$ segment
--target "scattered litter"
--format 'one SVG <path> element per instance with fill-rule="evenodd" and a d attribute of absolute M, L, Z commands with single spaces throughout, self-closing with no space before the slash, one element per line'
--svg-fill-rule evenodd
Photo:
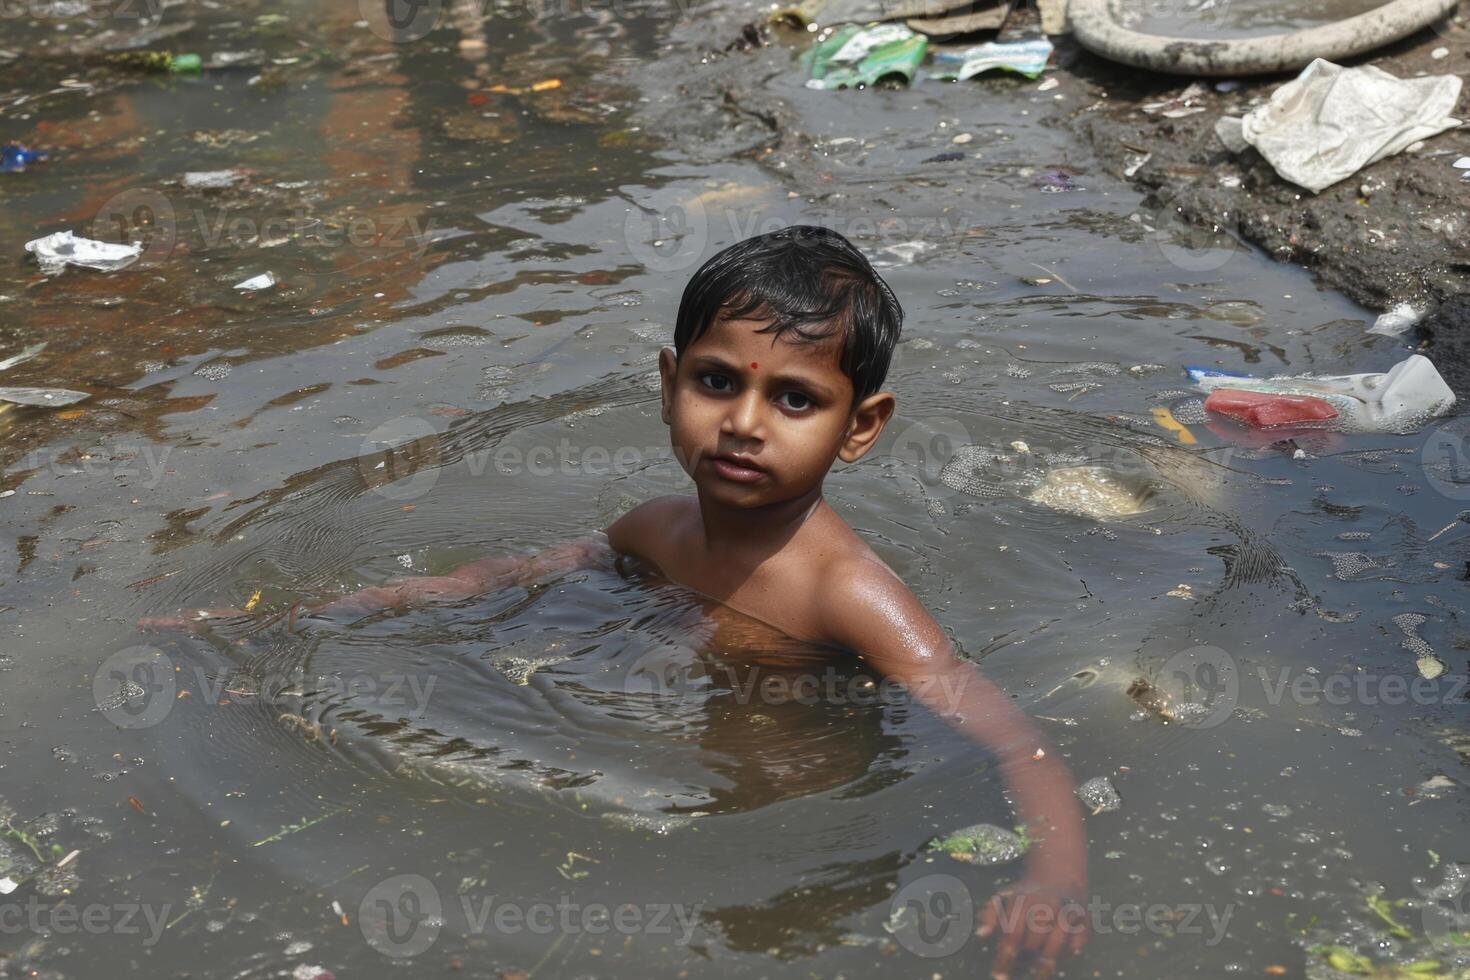
<path fill-rule="evenodd" d="M 903 242 L 883 247 L 880 251 L 892 256 L 905 264 L 910 264 L 920 255 L 930 250 L 931 246 L 928 242 L 916 240 L 915 241 Z"/>
<path fill-rule="evenodd" d="M 1100 776 L 1087 781 L 1076 789 L 1076 794 L 1081 801 L 1092 808 L 1092 815 L 1115 811 L 1121 808 L 1122 802 L 1120 795 L 1107 776 Z"/>
<path fill-rule="evenodd" d="M 951 138 L 951 143 L 957 145 L 964 145 L 970 143 L 973 139 L 973 135 L 969 133 L 960 133 Z"/>
<path fill-rule="evenodd" d="M 930 36 L 949 37 L 986 31 L 997 31 L 1002 28 L 1011 10 L 1011 0 L 982 9 L 969 9 L 957 8 L 959 13 L 947 13 L 942 16 L 909 18 L 905 22 L 911 29 Z"/>
<path fill-rule="evenodd" d="M 1456 159 L 1451 166 L 1458 169 L 1470 169 L 1470 156 L 1466 156 Z"/>
<path fill-rule="evenodd" d="M 1276 90 L 1268 101 L 1240 118 L 1222 117 L 1215 130 L 1233 152 L 1241 142 L 1255 147 L 1284 179 L 1316 193 L 1348 177 L 1369 164 L 1412 147 L 1414 143 L 1459 125 L 1459 120 L 1449 117 L 1460 95 L 1463 80 L 1453 75 L 1400 79 L 1371 65 L 1345 68 L 1317 58 L 1295 78 Z"/>
<path fill-rule="evenodd" d="M 0 361 L 0 372 L 32 359 L 41 353 L 47 345 L 46 342 L 41 342 L 25 348 L 19 353 Z"/>
<path fill-rule="evenodd" d="M 1176 96 L 1166 100 L 1152 102 L 1141 105 L 1141 110 L 1147 114 L 1157 114 L 1167 118 L 1180 118 L 1205 111 L 1206 106 L 1202 104 L 1203 97 L 1207 95 L 1208 89 L 1203 83 L 1194 82 Z"/>
<path fill-rule="evenodd" d="M 202 64 L 202 58 L 196 53 L 186 53 L 175 55 L 167 51 L 125 51 L 108 56 L 107 60 L 115 65 L 144 71 L 161 72 L 192 73 L 200 71 Z"/>
<path fill-rule="evenodd" d="M 989 42 L 958 49 L 935 49 L 931 74 L 934 78 L 965 80 L 988 70 L 1002 70 L 1014 72 L 1033 79 L 1039 76 L 1044 70 L 1053 50 L 1051 42 L 1043 38 L 1016 42 Z"/>
<path fill-rule="evenodd" d="M 1040 26 L 1042 33 L 1053 36 L 1071 33 L 1066 0 L 1037 0 L 1036 4 L 1040 17 Z"/>
<path fill-rule="evenodd" d="M 928 39 L 899 24 L 882 24 L 872 27 L 861 27 L 850 24 L 814 46 L 802 57 L 809 74 L 806 86 L 820 91 L 870 86 L 886 80 L 901 79 L 905 84 L 912 81 L 928 47 Z"/>
<path fill-rule="evenodd" d="M 248 50 L 244 51 L 226 51 L 214 52 L 203 65 L 204 68 L 213 70 L 226 68 L 257 67 L 264 64 L 266 56 L 264 51 L 258 50 Z"/>
<path fill-rule="evenodd" d="M 945 837 L 931 840 L 927 849 L 943 851 L 955 859 L 976 865 L 994 865 L 1006 863 L 1022 856 L 1029 848 L 1030 842 L 1028 838 L 1000 827 L 988 824 L 977 824 L 953 832 Z"/>
<path fill-rule="evenodd" d="M 1201 388 L 1211 391 L 1221 388 L 1287 395 L 1301 395 L 1323 400 L 1337 410 L 1342 421 L 1339 427 L 1352 431 L 1412 432 L 1432 418 L 1442 416 L 1455 404 L 1455 396 L 1428 358 L 1416 354 L 1407 358 L 1385 373 L 1336 376 L 1299 375 L 1263 379 L 1190 368 L 1191 376 Z"/>
<path fill-rule="evenodd" d="M 1419 322 L 1427 311 L 1407 303 L 1401 303 L 1378 316 L 1368 333 L 1389 336 L 1397 336 L 1403 334 Z"/>
<path fill-rule="evenodd" d="M 1226 388 L 1213 390 L 1205 402 L 1206 411 L 1230 417 L 1256 428 L 1271 428 L 1285 426 L 1308 426 L 1338 418 L 1338 412 L 1331 404 L 1319 398 L 1307 396 L 1275 394 Z"/>
<path fill-rule="evenodd" d="M 1243 378 L 1248 379 L 1253 377 L 1252 375 L 1220 369 L 1191 365 L 1186 365 L 1185 370 L 1190 379 L 1197 384 L 1205 385 L 1205 379 L 1234 378 Z"/>
<path fill-rule="evenodd" d="M 244 176 L 240 171 L 233 169 L 187 172 L 183 175 L 182 184 L 185 189 L 198 190 L 224 189 L 242 180 Z"/>
<path fill-rule="evenodd" d="M 0 401 L 30 406 L 59 407 L 74 404 L 90 397 L 89 393 L 56 388 L 0 387 Z"/>
<path fill-rule="evenodd" d="M 1102 466 L 1084 466 L 1053 468 L 1047 471 L 1044 483 L 1028 496 L 1031 501 L 1057 511 L 1104 522 L 1132 516 L 1150 508 L 1154 487 L 1141 480 L 1135 485 Z"/>
<path fill-rule="evenodd" d="M 1431 52 L 1431 58 L 1434 60 L 1441 60 L 1447 57 L 1450 53 L 1448 48 L 1443 46 L 1435 48 Z"/>
<path fill-rule="evenodd" d="M 1220 93 L 1228 93 L 1238 90 L 1241 86 L 1241 82 L 1233 79 L 1224 79 L 1214 83 L 1214 90 Z"/>
<path fill-rule="evenodd" d="M 9 877 L 0 878 L 0 895 L 8 895 L 15 891 L 19 886 L 18 882 Z"/>
<path fill-rule="evenodd" d="M 921 164 L 956 162 L 966 159 L 966 154 L 961 151 L 947 151 L 922 160 Z"/>
<path fill-rule="evenodd" d="M 1033 176 L 1033 183 L 1044 192 L 1053 193 L 1066 192 L 1083 189 L 1074 181 L 1075 174 L 1063 168 L 1052 167 L 1042 169 Z"/>
<path fill-rule="evenodd" d="M 25 250 L 35 255 L 44 275 L 56 275 L 69 265 L 107 272 L 120 270 L 133 263 L 141 254 L 144 247 L 140 244 L 121 245 L 77 237 L 70 230 L 58 232 L 25 243 Z"/>
<path fill-rule="evenodd" d="M 1037 91 L 1042 92 L 1051 90 L 1059 87 L 1060 83 L 1056 77 L 1050 77 L 1041 82 L 1037 87 Z"/>
<path fill-rule="evenodd" d="M 11 173 L 23 172 L 31 164 L 47 159 L 48 155 L 45 151 L 32 150 L 20 143 L 12 142 L 4 145 L 0 152 L 0 172 Z"/>
<path fill-rule="evenodd" d="M 1131 156 L 1123 172 L 1125 177 L 1131 178 L 1136 175 L 1140 168 L 1150 160 L 1152 155 L 1151 153 L 1144 153 L 1140 155 Z"/>
<path fill-rule="evenodd" d="M 1416 666 L 1421 676 L 1427 679 L 1436 679 L 1444 674 L 1448 670 L 1448 666 L 1436 655 L 1432 653 L 1427 653 L 1416 658 Z"/>
<path fill-rule="evenodd" d="M 1181 445 L 1194 445 L 1198 442 L 1195 437 L 1187 427 L 1177 420 L 1169 408 L 1162 406 L 1157 406 L 1151 409 L 1151 414 L 1155 422 L 1162 428 L 1174 434 Z"/>
<path fill-rule="evenodd" d="M 518 95 L 548 91 L 560 88 L 562 84 L 561 79 L 552 78 L 536 82 L 529 86 L 519 87 L 509 87 L 503 84 L 497 84 L 489 87 L 486 91 L 492 93 Z"/>
<path fill-rule="evenodd" d="M 277 281 L 273 274 L 269 271 L 235 284 L 234 289 L 244 291 L 256 291 L 269 288 L 275 285 Z"/>

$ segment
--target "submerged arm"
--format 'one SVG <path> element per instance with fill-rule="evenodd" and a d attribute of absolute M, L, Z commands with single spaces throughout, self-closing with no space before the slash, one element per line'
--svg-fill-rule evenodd
<path fill-rule="evenodd" d="M 370 586 L 349 594 L 300 607 L 310 613 L 363 615 L 384 610 L 401 610 L 427 602 L 457 599 L 487 593 L 512 584 L 528 584 L 546 575 L 581 567 L 590 567 L 613 557 L 605 536 L 600 532 L 556 545 L 530 556 L 500 556 L 481 559 L 458 566 L 443 576 L 411 576 L 395 578 L 380 586 Z M 188 615 L 140 619 L 139 625 L 146 628 L 185 628 L 214 619 L 246 615 L 244 610 L 229 608 L 198 609 Z"/>

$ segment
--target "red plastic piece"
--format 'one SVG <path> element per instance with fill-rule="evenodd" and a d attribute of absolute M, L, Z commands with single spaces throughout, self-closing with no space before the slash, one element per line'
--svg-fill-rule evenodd
<path fill-rule="evenodd" d="M 1319 423 L 1336 418 L 1339 412 L 1325 400 L 1308 396 L 1275 394 L 1224 388 L 1212 391 L 1205 403 L 1205 410 L 1232 418 L 1257 428 L 1268 428 Z"/>

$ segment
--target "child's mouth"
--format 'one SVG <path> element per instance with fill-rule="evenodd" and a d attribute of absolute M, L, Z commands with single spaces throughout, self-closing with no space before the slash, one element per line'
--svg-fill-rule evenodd
<path fill-rule="evenodd" d="M 750 483 L 758 481 L 766 475 L 763 470 L 737 462 L 728 457 L 716 456 L 710 458 L 710 463 L 717 474 L 726 479 L 738 482 Z"/>

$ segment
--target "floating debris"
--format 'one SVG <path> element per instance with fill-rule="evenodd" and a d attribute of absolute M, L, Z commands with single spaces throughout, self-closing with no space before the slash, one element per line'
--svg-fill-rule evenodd
<path fill-rule="evenodd" d="M 52 388 L 0 387 L 0 401 L 29 406 L 48 407 L 58 407 L 74 404 L 90 397 L 89 393 L 66 389 Z"/>
<path fill-rule="evenodd" d="M 991 824 L 977 824 L 953 832 L 944 838 L 936 838 L 929 843 L 928 849 L 943 851 L 955 859 L 969 863 L 988 866 L 1006 863 L 1022 856 L 1029 849 L 1030 839 L 1024 835 Z"/>
<path fill-rule="evenodd" d="M 35 256 L 43 274 L 50 276 L 58 274 L 69 265 L 107 272 L 121 270 L 136 261 L 144 249 L 141 244 L 122 245 L 82 238 L 67 229 L 25 243 L 25 250 Z"/>
<path fill-rule="evenodd" d="M 1091 808 L 1093 815 L 1115 811 L 1121 808 L 1122 802 L 1120 795 L 1108 777 L 1100 776 L 1087 781 L 1077 788 L 1076 793 L 1079 799 Z"/>
<path fill-rule="evenodd" d="M 1047 472 L 1045 482 L 1029 495 L 1031 501 L 1061 512 L 1103 521 L 1116 520 L 1136 515 L 1148 509 L 1155 489 L 1150 485 L 1129 484 L 1112 472 L 1100 466 L 1078 466 L 1053 469 Z"/>

